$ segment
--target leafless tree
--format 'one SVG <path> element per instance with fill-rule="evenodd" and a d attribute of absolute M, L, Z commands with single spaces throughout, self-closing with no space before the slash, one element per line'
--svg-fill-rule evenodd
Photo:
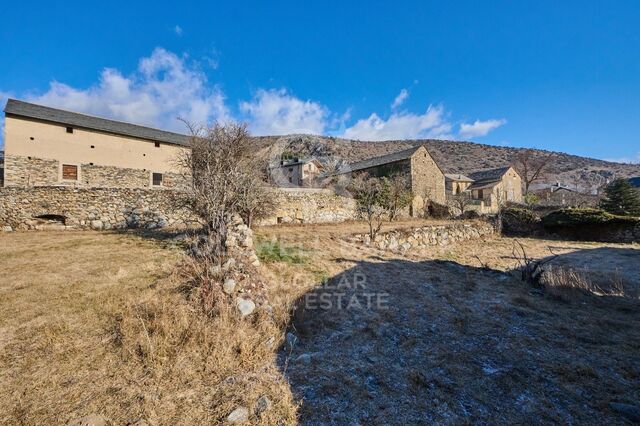
<path fill-rule="evenodd" d="M 350 190 L 356 202 L 358 211 L 368 223 L 369 227 L 369 235 L 372 241 L 375 239 L 382 226 L 383 220 L 388 214 L 387 205 L 388 207 L 388 188 L 380 179 L 372 177 L 365 173 L 354 176 L 350 185 Z"/>
<path fill-rule="evenodd" d="M 552 158 L 552 153 L 542 153 L 533 149 L 524 149 L 518 151 L 516 158 L 516 165 L 521 174 L 523 181 L 525 192 L 524 190 L 525 195 L 529 193 L 529 189 L 532 183 L 544 177 L 547 168 Z"/>
<path fill-rule="evenodd" d="M 462 192 L 457 194 L 453 194 L 447 197 L 447 200 L 450 208 L 456 213 L 460 215 L 464 215 L 465 211 L 466 211 L 468 206 L 472 204 L 471 194 L 468 192 Z"/>
<path fill-rule="evenodd" d="M 413 197 L 412 191 L 409 188 L 409 183 L 407 177 L 400 174 L 395 174 L 388 178 L 384 179 L 383 184 L 387 186 L 387 207 L 389 221 L 393 221 L 401 211 L 403 209 L 411 204 Z"/>
<path fill-rule="evenodd" d="M 192 135 L 190 142 L 190 150 L 185 150 L 179 161 L 184 170 L 188 172 L 190 178 L 182 201 L 201 221 L 208 239 L 208 246 L 215 257 L 224 254 L 227 231 L 227 223 L 232 215 L 239 214 L 250 221 L 258 215 L 266 213 L 262 208 L 264 200 L 268 198 L 267 190 L 260 171 L 264 169 L 256 162 L 251 141 L 245 125 L 232 123 L 223 125 L 217 123 L 211 127 L 197 127 L 187 123 Z"/>

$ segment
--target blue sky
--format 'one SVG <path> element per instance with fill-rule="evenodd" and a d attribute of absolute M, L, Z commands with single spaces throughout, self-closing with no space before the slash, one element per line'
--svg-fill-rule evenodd
<path fill-rule="evenodd" d="M 538 147 L 606 159 L 640 161 L 640 1 L 485 1 L 438 2 L 397 0 L 360 2 L 208 2 L 184 4 L 155 1 L 101 2 L 5 2 L 1 9 L 0 40 L 3 60 L 0 69 L 0 103 L 10 96 L 54 106 L 180 131 L 184 129 L 175 116 L 201 122 L 216 120 L 246 120 L 254 134 L 322 133 L 368 140 L 433 137 L 468 140 L 497 145 Z"/>

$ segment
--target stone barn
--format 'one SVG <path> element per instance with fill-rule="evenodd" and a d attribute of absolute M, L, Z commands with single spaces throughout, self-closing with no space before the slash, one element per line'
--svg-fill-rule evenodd
<path fill-rule="evenodd" d="M 430 202 L 441 204 L 446 204 L 445 187 L 445 178 L 444 174 L 427 149 L 423 145 L 383 156 L 371 158 L 350 164 L 341 170 L 341 174 L 367 173 L 372 176 L 379 177 L 389 177 L 395 174 L 405 175 L 408 179 L 414 197 L 410 212 L 412 216 L 420 216 L 424 209 L 428 207 Z"/>

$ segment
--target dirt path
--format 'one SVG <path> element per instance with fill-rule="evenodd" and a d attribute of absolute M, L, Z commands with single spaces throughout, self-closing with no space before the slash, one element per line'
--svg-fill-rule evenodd
<path fill-rule="evenodd" d="M 314 260 L 333 272 L 328 285 L 309 291 L 299 299 L 299 308 L 288 341 L 281 349 L 279 362 L 301 404 L 301 423 L 309 425 L 336 424 L 529 423 L 603 423 L 622 424 L 631 421 L 616 402 L 632 411 L 640 398 L 640 361 L 636 355 L 640 346 L 640 310 L 636 301 L 618 298 L 592 298 L 567 302 L 549 298 L 525 286 L 509 274 L 472 265 L 478 263 L 511 263 L 509 242 L 497 238 L 490 246 L 479 242 L 445 248 L 408 259 L 342 242 L 326 229 L 312 246 Z M 289 230 L 280 236 L 294 243 L 297 237 Z M 530 243 L 533 252 L 546 252 L 541 244 Z M 475 252 L 485 253 L 478 261 Z"/>

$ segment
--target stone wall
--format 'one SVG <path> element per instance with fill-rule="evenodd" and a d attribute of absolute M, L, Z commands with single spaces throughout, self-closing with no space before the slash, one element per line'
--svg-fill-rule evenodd
<path fill-rule="evenodd" d="M 152 170 L 116 167 L 112 166 L 97 165 L 90 163 L 73 164 L 78 166 L 78 181 L 62 180 L 59 160 L 50 160 L 33 157 L 26 157 L 10 155 L 5 158 L 5 186 L 10 187 L 57 186 L 125 188 L 144 188 L 152 186 Z M 184 184 L 185 180 L 183 176 L 177 173 L 163 172 L 163 187 L 174 188 Z"/>
<path fill-rule="evenodd" d="M 378 234 L 373 242 L 368 234 L 357 234 L 351 237 L 351 240 L 381 249 L 401 253 L 422 249 L 434 246 L 444 246 L 451 243 L 478 238 L 495 233 L 495 229 L 491 224 L 479 221 L 477 222 L 454 222 L 444 225 L 432 225 L 404 230 L 395 230 Z"/>
<path fill-rule="evenodd" d="M 41 185 L 49 185 L 58 182 L 59 168 L 58 161 L 54 160 L 42 159 L 34 157 L 24 157 L 7 155 L 4 159 L 4 167 L 5 171 L 4 182 L 4 186 L 18 186 L 25 187 Z"/>
<path fill-rule="evenodd" d="M 273 190 L 276 206 L 273 216 L 258 222 L 262 225 L 272 225 L 280 223 L 312 223 L 339 222 L 356 219 L 356 205 L 353 199 L 337 195 L 333 191 L 325 189 L 297 188 L 279 188 Z"/>
<path fill-rule="evenodd" d="M 173 191 L 150 189 L 106 188 L 39 187 L 25 188 L 8 188 L 0 188 L 0 226 L 5 230 L 87 228 L 96 229 L 153 228 L 169 226 L 184 227 L 194 223 L 194 218 L 185 211 L 174 207 L 178 193 Z"/>

